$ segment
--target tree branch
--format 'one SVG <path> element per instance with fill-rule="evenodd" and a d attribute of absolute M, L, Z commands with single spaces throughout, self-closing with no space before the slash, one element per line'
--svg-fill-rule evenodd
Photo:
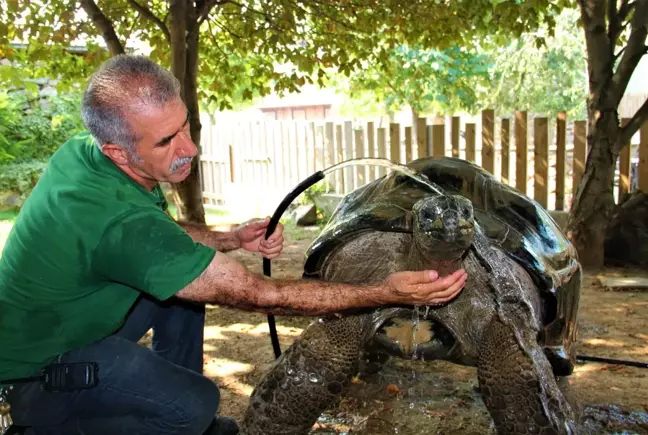
<path fill-rule="evenodd" d="M 166 41 L 170 43 L 171 41 L 170 31 L 162 20 L 155 15 L 151 10 L 144 6 L 140 4 L 135 0 L 128 0 L 128 3 L 135 9 L 144 17 L 150 21 L 157 25 L 164 35 Z"/>
<path fill-rule="evenodd" d="M 628 39 L 625 50 L 613 78 L 613 84 L 617 100 L 619 103 L 624 94 L 630 79 L 638 64 L 641 58 L 645 54 L 646 38 L 648 34 L 647 28 L 648 24 L 648 1 L 642 0 L 635 5 L 634 10 L 634 14 L 631 23 L 631 33 Z"/>
<path fill-rule="evenodd" d="M 616 8 L 617 4 L 617 0 L 608 0 L 607 4 L 608 27 L 608 39 L 612 48 L 616 45 L 616 41 L 618 36 L 620 32 L 620 19 L 617 13 L 617 9 Z"/>
<path fill-rule="evenodd" d="M 619 153 L 623 147 L 630 143 L 631 140 L 634 135 L 648 119 L 648 98 L 633 116 L 626 126 L 620 129 L 617 141 L 612 152 Z"/>
<path fill-rule="evenodd" d="M 93 0 L 80 0 L 81 6 L 101 33 L 111 55 L 114 56 L 125 52 L 124 48 L 119 39 L 113 27 L 111 22 L 103 13 Z"/>
<path fill-rule="evenodd" d="M 230 2 L 230 0 L 206 0 L 198 10 L 198 17 L 197 21 L 196 30 L 197 32 L 202 22 L 205 21 L 214 7 L 226 4 Z"/>
<path fill-rule="evenodd" d="M 618 16 L 619 22 L 621 22 L 625 21 L 631 10 L 635 7 L 637 1 L 631 2 L 628 0 L 622 0 L 618 11 Z"/>

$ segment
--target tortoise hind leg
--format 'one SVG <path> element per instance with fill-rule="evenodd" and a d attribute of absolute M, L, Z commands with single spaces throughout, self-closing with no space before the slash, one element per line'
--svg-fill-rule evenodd
<path fill-rule="evenodd" d="M 359 359 L 369 327 L 370 316 L 349 316 L 338 319 L 321 319 L 309 325 L 304 334 L 291 345 L 273 365 L 252 393 L 249 405 L 241 429 L 242 435 L 300 435 L 308 433 L 322 412 L 335 405 L 358 370 Z"/>
<path fill-rule="evenodd" d="M 478 379 L 485 403 L 494 421 L 499 434 L 523 435 L 532 434 L 552 435 L 572 434 L 576 433 L 572 408 L 559 390 L 550 366 L 541 350 L 537 343 L 524 343 L 535 359 L 530 358 L 518 343 L 511 327 L 494 318 L 484 334 L 480 348 L 480 354 L 478 366 Z"/>

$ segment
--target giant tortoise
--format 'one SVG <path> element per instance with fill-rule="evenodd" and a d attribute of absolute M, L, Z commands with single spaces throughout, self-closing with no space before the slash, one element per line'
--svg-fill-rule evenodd
<path fill-rule="evenodd" d="M 386 355 L 447 361 L 477 368 L 478 382 L 486 406 L 499 434 L 564 434 L 577 432 L 573 411 L 557 385 L 556 378 L 572 374 L 574 356 L 570 346 L 575 340 L 582 271 L 574 248 L 544 208 L 515 189 L 500 182 L 483 169 L 465 160 L 446 157 L 430 157 L 409 162 L 407 171 L 394 171 L 346 195 L 317 239 L 310 246 L 304 268 L 305 278 L 356 283 L 377 283 L 393 271 L 435 269 L 442 275 L 463 267 L 468 273 L 467 284 L 457 298 L 442 306 L 393 306 L 342 313 L 316 319 L 273 365 L 253 391 L 242 427 L 243 434 L 307 434 L 322 412 L 334 405 L 361 367 Z M 394 330 L 405 321 L 418 323 L 417 343 L 397 339 Z"/>

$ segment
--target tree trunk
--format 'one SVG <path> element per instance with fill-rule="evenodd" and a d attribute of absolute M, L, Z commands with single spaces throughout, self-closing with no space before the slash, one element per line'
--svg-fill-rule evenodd
<path fill-rule="evenodd" d="M 192 163 L 192 169 L 190 174 L 184 181 L 173 185 L 175 192 L 178 220 L 195 223 L 204 224 L 205 220 L 199 169 L 200 163 L 200 142 L 201 130 L 197 83 L 197 69 L 199 57 L 198 49 L 199 45 L 198 18 L 194 7 L 187 7 L 186 0 L 170 0 L 171 25 L 172 71 L 181 83 L 181 94 L 189 112 L 191 136 L 199 151 Z"/>
<path fill-rule="evenodd" d="M 617 3 L 600 0 L 579 0 L 587 53 L 589 84 L 588 113 L 588 145 L 589 151 L 583 178 L 577 187 L 567 226 L 567 234 L 577 250 L 584 269 L 598 269 L 604 266 L 605 233 L 615 205 L 613 193 L 615 168 L 619 153 L 643 119 L 643 106 L 633 118 L 634 125 L 620 128 L 618 108 L 630 77 L 641 57 L 645 54 L 646 24 L 648 17 L 648 0 L 622 3 L 621 9 L 617 9 Z M 636 8 L 632 15 L 631 34 L 622 52 L 616 72 L 614 66 L 617 59 L 615 47 L 624 25 L 624 21 L 630 14 L 632 7 Z"/>
<path fill-rule="evenodd" d="M 605 112 L 598 121 L 593 122 L 590 116 L 590 125 L 594 124 L 588 139 L 589 152 L 583 177 L 577 189 L 568 221 L 567 233 L 578 252 L 580 261 L 584 269 L 589 270 L 601 268 L 604 263 L 604 237 L 608 222 L 615 206 L 613 192 L 615 166 L 618 155 L 612 152 L 619 131 L 618 120 L 615 112 Z"/>
<path fill-rule="evenodd" d="M 187 29 L 188 33 L 186 49 L 186 63 L 184 87 L 185 101 L 189 114 L 191 136 L 198 149 L 198 155 L 193 159 L 191 173 L 184 181 L 175 186 L 183 204 L 178 204 L 179 218 L 185 221 L 200 223 L 205 223 L 205 214 L 204 210 L 199 169 L 201 150 L 200 144 L 201 134 L 201 129 L 197 82 L 197 73 L 199 57 L 199 32 L 194 28 L 197 24 L 194 8 L 190 8 Z"/>

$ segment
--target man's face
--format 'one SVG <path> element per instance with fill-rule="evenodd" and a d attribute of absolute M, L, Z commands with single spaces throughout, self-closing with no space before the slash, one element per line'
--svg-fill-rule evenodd
<path fill-rule="evenodd" d="M 191 138 L 187 108 L 180 98 L 171 101 L 161 108 L 152 108 L 143 113 L 129 116 L 128 120 L 135 133 L 140 139 L 136 145 L 135 154 L 123 149 L 108 151 L 107 154 L 126 172 L 143 185 L 150 187 L 154 186 L 157 182 L 166 182 L 177 183 L 182 181 L 190 174 L 192 158 L 197 155 L 197 149 Z M 113 158 L 115 153 L 119 153 L 118 159 Z M 104 153 L 107 148 L 113 148 L 104 146 Z"/>

